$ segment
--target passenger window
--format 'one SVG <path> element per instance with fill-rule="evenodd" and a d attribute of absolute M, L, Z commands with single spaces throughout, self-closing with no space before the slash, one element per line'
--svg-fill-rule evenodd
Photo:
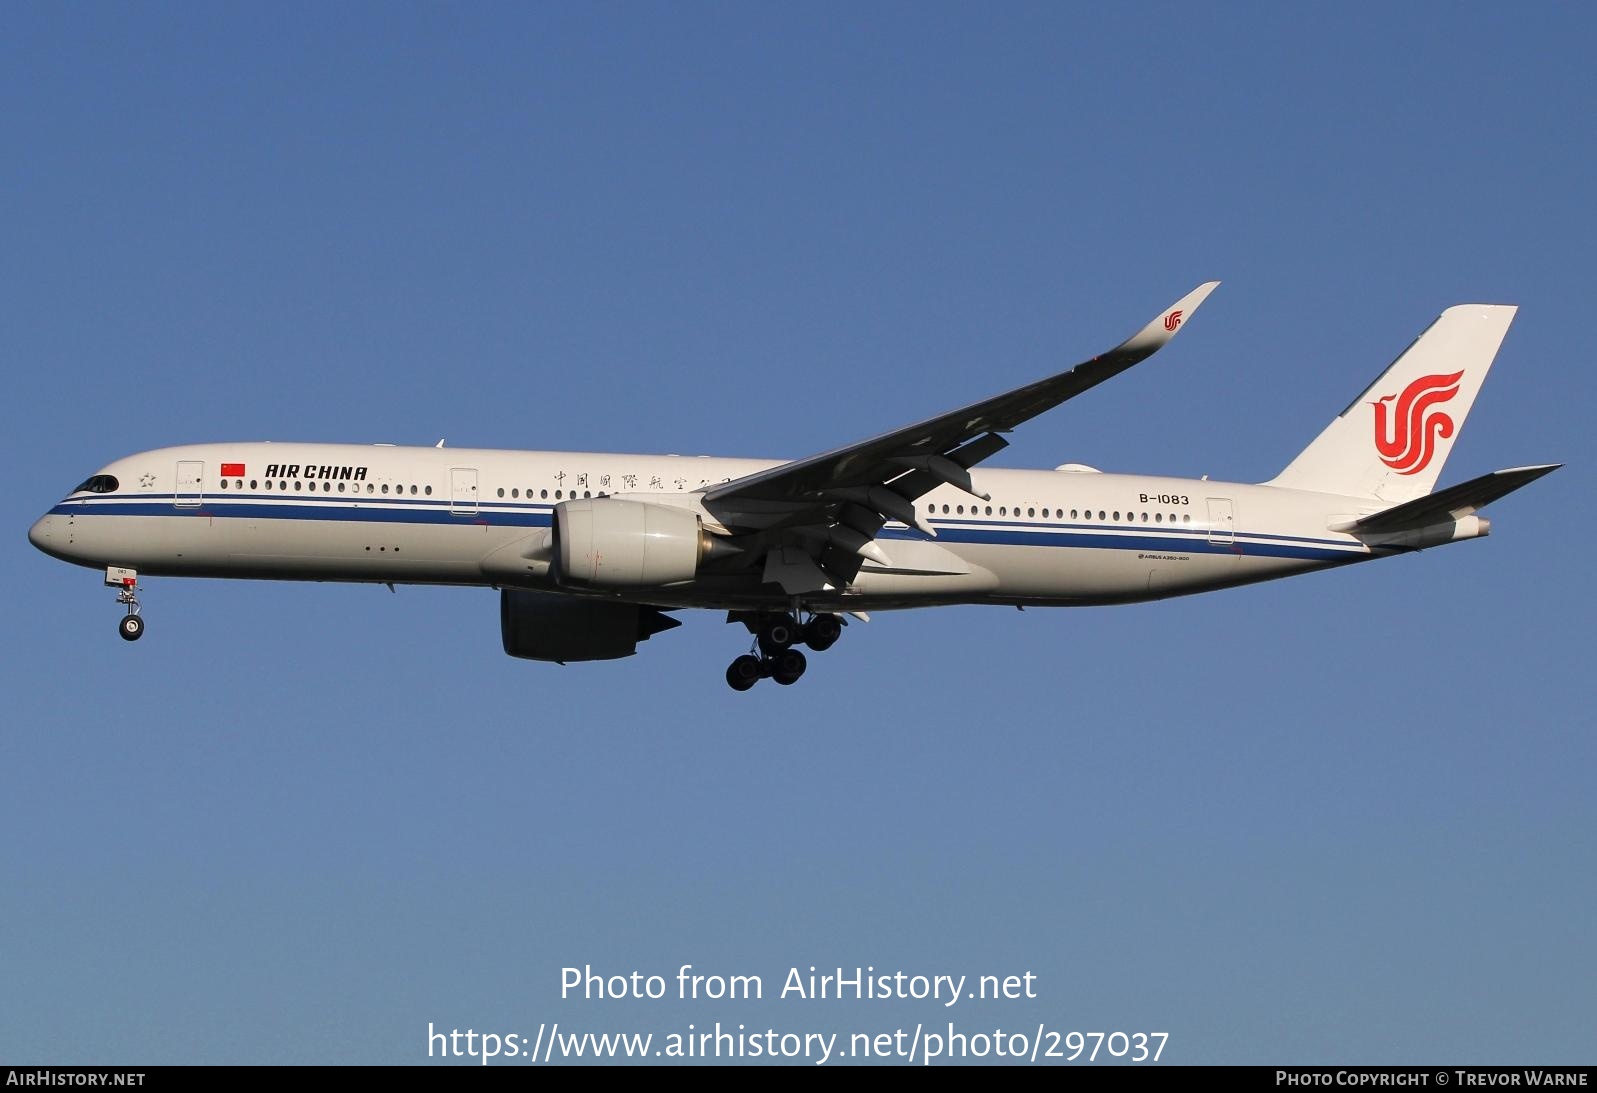
<path fill-rule="evenodd" d="M 1035 517 L 1036 511 L 1034 507 L 1028 507 L 1027 512 L 1028 517 Z"/>
<path fill-rule="evenodd" d="M 424 486 L 424 491 L 425 495 L 429 496 L 433 493 L 431 485 Z M 411 491 L 414 493 L 414 486 Z"/>
<path fill-rule="evenodd" d="M 549 495 L 547 489 L 541 489 L 540 492 L 540 499 L 547 499 Z M 530 497 L 530 490 L 529 495 Z"/>
<path fill-rule="evenodd" d="M 228 479 L 222 479 L 220 484 L 222 489 L 224 490 L 228 488 Z"/>

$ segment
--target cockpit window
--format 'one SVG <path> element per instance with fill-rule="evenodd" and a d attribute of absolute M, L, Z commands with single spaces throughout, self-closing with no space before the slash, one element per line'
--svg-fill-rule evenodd
<path fill-rule="evenodd" d="M 100 474 L 91 477 L 79 486 L 74 492 L 88 492 L 100 494 L 106 494 L 114 492 L 119 488 L 119 483 L 116 477 L 104 474 Z"/>

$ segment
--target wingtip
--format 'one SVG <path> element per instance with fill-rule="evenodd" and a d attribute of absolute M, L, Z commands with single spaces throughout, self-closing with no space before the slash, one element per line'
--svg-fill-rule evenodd
<path fill-rule="evenodd" d="M 1218 279 L 1201 284 L 1165 309 L 1138 332 L 1118 348 L 1123 351 L 1137 351 L 1152 353 L 1171 340 L 1184 324 L 1204 301 L 1220 284 Z"/>

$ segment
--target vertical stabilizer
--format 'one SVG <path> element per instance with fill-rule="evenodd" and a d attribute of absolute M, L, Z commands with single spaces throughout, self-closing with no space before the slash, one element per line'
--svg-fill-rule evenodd
<path fill-rule="evenodd" d="M 1463 304 L 1449 308 L 1269 484 L 1278 487 L 1373 498 L 1397 504 L 1430 494 L 1518 308 L 1510 305 Z"/>

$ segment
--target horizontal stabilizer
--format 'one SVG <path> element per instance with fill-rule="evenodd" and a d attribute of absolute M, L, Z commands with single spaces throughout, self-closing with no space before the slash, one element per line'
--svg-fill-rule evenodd
<path fill-rule="evenodd" d="M 1561 463 L 1499 470 L 1332 529 L 1335 530 L 1380 534 L 1416 530 L 1469 516 L 1488 504 L 1559 468 Z"/>

